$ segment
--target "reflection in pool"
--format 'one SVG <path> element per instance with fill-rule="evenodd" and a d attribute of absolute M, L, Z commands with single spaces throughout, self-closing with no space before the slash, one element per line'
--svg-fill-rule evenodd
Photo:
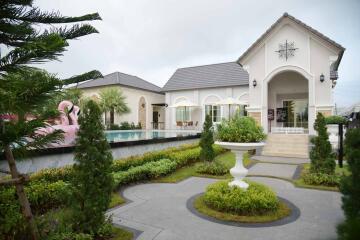
<path fill-rule="evenodd" d="M 118 130 L 114 131 L 106 131 L 106 137 L 109 142 L 117 142 L 134 141 L 139 140 L 154 139 L 165 138 L 180 137 L 193 136 L 199 134 L 199 131 L 174 130 Z"/>

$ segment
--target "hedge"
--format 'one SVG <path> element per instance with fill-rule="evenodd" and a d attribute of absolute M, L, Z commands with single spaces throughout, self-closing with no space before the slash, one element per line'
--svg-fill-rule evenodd
<path fill-rule="evenodd" d="M 178 147 L 174 147 L 163 150 L 146 153 L 142 155 L 131 156 L 129 157 L 117 160 L 114 160 L 112 168 L 112 172 L 124 171 L 132 167 L 142 165 L 148 162 L 157 161 L 161 159 L 168 158 L 173 153 L 190 149 L 195 148 L 199 145 L 197 144 L 185 144 Z M 64 166 L 66 167 L 56 168 L 44 169 L 38 172 L 31 174 L 30 179 L 32 181 L 38 181 L 55 182 L 61 180 L 68 182 L 72 178 L 73 170 L 72 166 Z"/>
<path fill-rule="evenodd" d="M 162 160 L 147 163 L 143 165 L 131 168 L 126 171 L 117 172 L 113 174 L 115 186 L 125 185 L 125 184 L 152 179 L 172 172 L 176 170 L 177 165 L 174 161 L 167 159 L 160 159 Z"/>

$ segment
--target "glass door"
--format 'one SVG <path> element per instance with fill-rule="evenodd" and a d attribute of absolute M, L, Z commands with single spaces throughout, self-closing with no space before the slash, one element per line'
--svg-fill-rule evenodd
<path fill-rule="evenodd" d="M 285 108 L 287 113 L 286 122 L 284 122 L 284 127 L 301 127 L 307 129 L 308 127 L 308 101 L 304 99 L 298 99 L 294 100 L 284 100 L 283 103 L 283 108 Z"/>

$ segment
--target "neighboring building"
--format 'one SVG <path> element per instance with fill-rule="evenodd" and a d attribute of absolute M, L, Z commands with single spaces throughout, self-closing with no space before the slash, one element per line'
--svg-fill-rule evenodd
<path fill-rule="evenodd" d="M 165 112 L 164 95 L 161 91 L 161 88 L 138 77 L 119 72 L 115 72 L 105 76 L 102 78 L 90 80 L 79 84 L 77 87 L 83 91 L 83 96 L 97 99 L 100 98 L 100 90 L 111 87 L 119 88 L 122 92 L 126 99 L 127 106 L 130 108 L 130 112 L 119 116 L 120 115 L 115 114 L 114 123 L 119 124 L 125 121 L 136 124 L 141 123 L 142 129 L 164 128 Z M 110 119 L 108 115 L 106 119 Z"/>
<path fill-rule="evenodd" d="M 227 107 L 216 106 L 215 103 L 224 98 L 231 97 L 247 103 L 246 109 L 249 115 L 255 118 L 263 127 L 266 133 L 291 131 L 299 133 L 306 133 L 315 134 L 313 127 L 317 111 L 330 116 L 334 111 L 333 88 L 336 83 L 338 67 L 345 49 L 340 45 L 297 19 L 285 13 L 235 62 L 224 63 L 178 69 L 164 86 L 166 105 L 173 106 L 182 101 L 189 101 L 195 106 L 187 108 L 184 114 L 184 108 L 167 108 L 165 121 L 167 129 L 177 128 L 178 122 L 183 120 L 200 123 L 197 128 L 201 128 L 206 113 L 212 114 L 215 122 L 228 115 Z M 273 120 L 269 118 L 268 113 L 274 116 Z"/>
<path fill-rule="evenodd" d="M 246 110 L 248 115 L 253 117 L 264 129 L 268 136 L 266 145 L 263 151 L 263 155 L 277 156 L 308 157 L 309 135 L 316 134 L 313 127 L 317 112 L 321 112 L 326 116 L 334 114 L 333 88 L 335 87 L 338 76 L 337 71 L 345 50 L 342 46 L 295 18 L 285 13 L 235 62 L 224 63 L 178 69 L 164 86 L 165 101 L 170 107 L 166 108 L 166 129 L 182 128 L 183 124 L 201 129 L 206 114 L 212 115 L 213 121 L 217 122 L 223 118 L 227 118 L 229 109 L 225 106 L 218 106 L 216 103 L 227 98 L 238 100 L 247 105 Z M 190 107 L 181 107 L 184 103 Z"/>

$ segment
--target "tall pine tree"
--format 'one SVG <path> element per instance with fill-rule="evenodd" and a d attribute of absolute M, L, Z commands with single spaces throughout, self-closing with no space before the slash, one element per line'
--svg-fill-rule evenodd
<path fill-rule="evenodd" d="M 311 140 L 313 147 L 310 152 L 311 167 L 310 170 L 313 173 L 334 174 L 336 165 L 335 160 L 335 156 L 332 152 L 331 144 L 330 144 L 326 126 L 325 117 L 319 112 L 316 119 L 314 124 L 314 128 L 317 132 L 317 136 L 313 137 Z"/>
<path fill-rule="evenodd" d="M 205 122 L 204 121 L 203 131 L 201 135 L 200 145 L 201 149 L 200 154 L 200 159 L 206 161 L 211 162 L 214 160 L 215 156 L 215 154 L 213 148 L 214 139 L 213 138 L 212 123 L 211 117 L 210 115 L 206 115 Z"/>
<path fill-rule="evenodd" d="M 38 8 L 33 6 L 33 0 L 5 0 L 0 2 L 0 44 L 8 49 L 5 55 L 5 48 L 0 49 L 1 56 L 0 63 L 0 152 L 4 152 L 8 163 L 12 180 L 7 181 L 0 184 L 14 184 L 24 217 L 27 221 L 32 239 L 38 239 L 39 235 L 23 186 L 26 177 L 18 172 L 15 159 L 21 157 L 16 153 L 25 153 L 30 149 L 42 148 L 50 142 L 58 141 L 61 136 L 59 131 L 46 135 L 39 135 L 34 133 L 38 128 L 45 126 L 44 121 L 47 117 L 51 117 L 49 112 L 40 111 L 46 101 L 65 84 L 77 82 L 101 76 L 98 71 L 92 71 L 63 80 L 58 79 L 54 76 L 29 65 L 58 59 L 66 49 L 69 40 L 74 39 L 97 32 L 95 28 L 88 24 L 75 24 L 69 27 L 56 27 L 56 24 L 71 23 L 101 19 L 97 13 L 76 17 L 70 17 L 62 16 L 59 12 L 49 11 L 42 11 Z M 27 120 L 25 116 L 36 112 L 42 112 L 32 120 Z M 39 24 L 43 30 L 39 30 Z"/>
<path fill-rule="evenodd" d="M 73 182 L 74 194 L 74 200 L 72 205 L 74 222 L 76 221 L 75 230 L 83 233 L 96 234 L 105 220 L 104 214 L 107 209 L 111 199 L 111 194 L 113 186 L 113 180 L 111 172 L 112 154 L 104 133 L 101 118 L 102 114 L 100 109 L 94 101 L 89 100 L 85 105 L 79 120 L 80 128 L 78 134 L 75 152 L 74 178 Z"/>

